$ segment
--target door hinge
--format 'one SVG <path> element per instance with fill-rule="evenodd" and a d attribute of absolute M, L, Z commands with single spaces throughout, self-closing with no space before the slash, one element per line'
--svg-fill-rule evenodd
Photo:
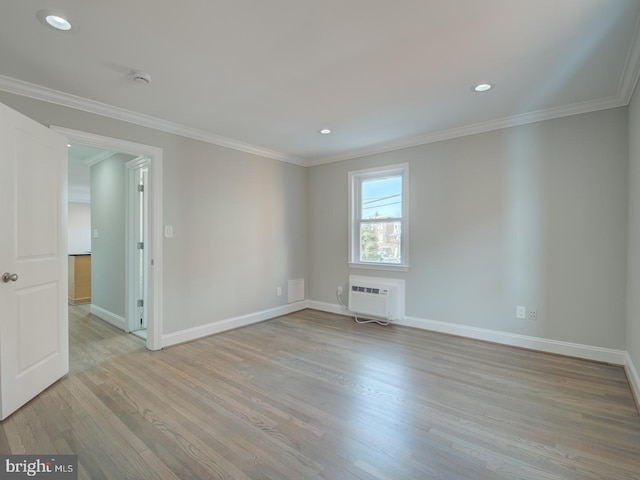
<path fill-rule="evenodd" d="M 138 186 L 137 184 L 137 191 L 140 192 L 144 192 L 144 186 L 143 184 L 139 184 Z"/>
<path fill-rule="evenodd" d="M 144 242 L 137 242 L 137 249 L 141 250 L 144 249 Z"/>
<path fill-rule="evenodd" d="M 143 299 L 139 299 L 138 301 L 137 299 L 137 306 L 139 307 L 143 307 L 144 305 L 144 301 Z"/>

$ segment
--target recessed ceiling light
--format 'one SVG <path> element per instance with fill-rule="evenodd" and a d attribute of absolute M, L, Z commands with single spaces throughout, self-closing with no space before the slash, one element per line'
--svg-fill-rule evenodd
<path fill-rule="evenodd" d="M 71 25 L 69 21 L 62 17 L 55 15 L 47 15 L 45 18 L 46 22 L 53 27 L 60 30 L 67 31 L 71 29 Z"/>
<path fill-rule="evenodd" d="M 64 16 L 57 12 L 41 10 L 37 14 L 38 19 L 44 24 L 57 30 L 67 32 L 76 30 L 75 26 Z"/>
<path fill-rule="evenodd" d="M 325 128 L 320 130 L 319 129 L 319 133 L 324 135 L 328 135 L 328 134 L 332 133 L 332 130 L 327 128 Z"/>
<path fill-rule="evenodd" d="M 474 86 L 473 89 L 476 92 L 485 92 L 491 90 L 494 86 L 494 85 L 487 83 L 481 83 Z"/>

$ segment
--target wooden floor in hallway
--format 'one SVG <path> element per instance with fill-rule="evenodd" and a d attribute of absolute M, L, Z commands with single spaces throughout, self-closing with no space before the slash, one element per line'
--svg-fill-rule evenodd
<path fill-rule="evenodd" d="M 308 310 L 150 353 L 139 338 L 124 333 L 90 315 L 85 307 L 70 307 L 71 373 L 0 424 L 0 452 L 20 454 L 77 453 L 80 479 L 208 479 L 270 480 L 306 479 L 383 480 L 427 479 L 640 480 L 640 418 L 624 372 L 620 367 L 508 347 L 398 326 L 358 325 L 343 316 Z"/>

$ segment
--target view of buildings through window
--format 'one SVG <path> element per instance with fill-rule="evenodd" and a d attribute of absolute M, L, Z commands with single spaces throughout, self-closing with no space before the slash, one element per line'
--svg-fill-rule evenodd
<path fill-rule="evenodd" d="M 360 240 L 360 262 L 401 263 L 402 255 L 401 247 L 402 213 L 402 175 L 395 175 L 387 177 L 363 180 L 361 185 Z"/>

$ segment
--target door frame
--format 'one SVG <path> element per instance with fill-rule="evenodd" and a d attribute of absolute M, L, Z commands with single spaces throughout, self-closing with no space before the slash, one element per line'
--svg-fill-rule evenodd
<path fill-rule="evenodd" d="M 149 307 L 147 311 L 148 324 L 147 329 L 147 349 L 152 350 L 158 350 L 163 347 L 162 342 L 163 308 L 162 302 L 163 280 L 163 182 L 163 148 L 156 147 L 57 126 L 51 124 L 50 128 L 64 136 L 72 143 L 76 143 L 138 156 L 143 156 L 149 158 L 149 172 L 150 194 L 148 198 L 149 206 L 149 252 L 150 260 L 148 280 L 149 290 Z"/>
<path fill-rule="evenodd" d="M 135 260 L 140 258 L 137 254 L 138 250 L 134 242 L 135 233 L 138 223 L 136 217 L 135 196 L 137 192 L 138 182 L 134 174 L 141 168 L 149 168 L 149 159 L 145 156 L 141 156 L 125 163 L 126 181 L 126 215 L 125 238 L 127 239 L 125 248 L 126 268 L 125 288 L 126 326 L 128 333 L 139 329 L 133 324 L 137 323 L 137 301 L 141 297 L 133 294 L 133 286 L 139 282 L 139 276 L 134 266 Z M 141 296 L 144 303 L 143 308 L 148 309 L 148 279 L 150 266 L 148 245 L 143 247 L 144 255 L 144 279 L 145 285 Z M 144 228 L 143 242 L 148 244 L 149 229 L 149 211 L 147 201 L 143 204 Z M 148 196 L 149 185 L 145 182 L 144 187 Z M 143 309 L 146 318 L 147 313 Z"/>

